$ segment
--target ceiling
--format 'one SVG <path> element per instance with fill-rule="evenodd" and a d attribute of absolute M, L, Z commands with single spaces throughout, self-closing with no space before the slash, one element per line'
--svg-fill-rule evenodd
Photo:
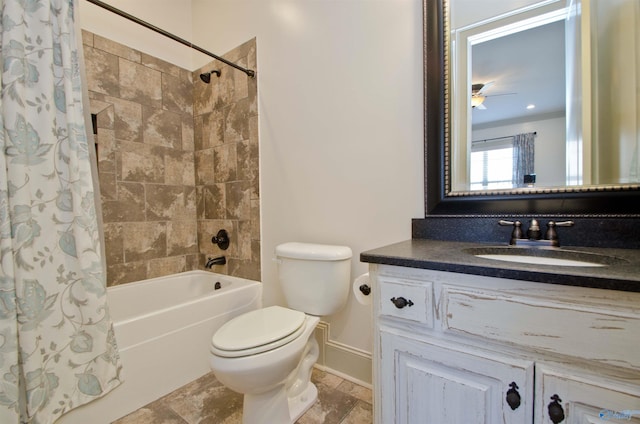
<path fill-rule="evenodd" d="M 495 126 L 497 122 L 509 123 L 538 118 L 564 115 L 565 107 L 565 36 L 564 21 L 558 21 L 475 45 L 472 49 L 472 84 L 494 82 L 484 93 L 487 97 L 483 103 L 486 109 L 473 108 L 472 113 L 472 122 L 474 129 Z M 526 109 L 530 104 L 535 105 L 534 109 Z"/>

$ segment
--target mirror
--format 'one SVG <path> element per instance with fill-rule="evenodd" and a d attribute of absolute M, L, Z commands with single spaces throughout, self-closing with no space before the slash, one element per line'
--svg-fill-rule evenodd
<path fill-rule="evenodd" d="M 640 93 L 640 58 L 636 26 L 640 18 L 640 8 L 635 0 L 539 0 L 478 1 L 472 0 L 424 0 L 426 199 L 426 214 L 566 214 L 636 214 L 631 205 L 640 193 Z M 615 4 L 626 9 L 629 36 L 611 36 L 601 17 L 607 14 L 597 7 Z M 603 35 L 591 39 L 620 45 L 624 42 L 632 47 L 618 54 L 593 42 L 588 48 L 582 46 L 580 33 L 593 33 L 595 24 Z M 613 68 L 624 69 L 625 88 L 617 87 L 611 74 Z M 633 58 L 627 67 L 616 65 L 616 54 Z M 535 150 L 526 155 L 514 154 L 516 150 Z M 598 57 L 603 59 L 590 66 L 591 60 Z M 512 46 L 527 41 L 532 44 Z M 502 174 L 492 172 L 502 167 Z M 536 108 L 525 109 L 530 103 Z"/>

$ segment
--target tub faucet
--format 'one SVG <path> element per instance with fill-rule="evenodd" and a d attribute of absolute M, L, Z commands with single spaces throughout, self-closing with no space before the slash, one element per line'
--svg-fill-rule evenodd
<path fill-rule="evenodd" d="M 209 257 L 205 266 L 205 268 L 211 269 L 213 265 L 225 265 L 226 263 L 226 257 L 224 256 L 218 256 L 220 257 L 213 258 Z"/>

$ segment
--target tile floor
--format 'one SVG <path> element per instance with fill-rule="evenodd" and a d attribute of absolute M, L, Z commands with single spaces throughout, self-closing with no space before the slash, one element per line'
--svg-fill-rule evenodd
<path fill-rule="evenodd" d="M 224 387 L 218 382 L 212 372 L 118 420 L 114 424 L 241 424 L 242 396 Z M 313 369 L 312 380 L 318 388 L 318 401 L 298 420 L 296 424 L 368 424 L 373 422 L 371 390 L 326 372 Z"/>

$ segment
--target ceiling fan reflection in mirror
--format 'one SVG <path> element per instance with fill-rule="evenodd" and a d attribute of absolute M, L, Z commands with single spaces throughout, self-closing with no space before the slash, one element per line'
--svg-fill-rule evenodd
<path fill-rule="evenodd" d="M 505 93 L 489 95 L 486 94 L 487 90 L 495 83 L 495 81 L 491 81 L 487 83 L 477 83 L 472 85 L 472 89 L 471 104 L 472 109 L 476 109 L 483 110 L 488 108 L 483 104 L 487 97 L 494 97 L 510 95 L 514 95 L 517 93 Z"/>

